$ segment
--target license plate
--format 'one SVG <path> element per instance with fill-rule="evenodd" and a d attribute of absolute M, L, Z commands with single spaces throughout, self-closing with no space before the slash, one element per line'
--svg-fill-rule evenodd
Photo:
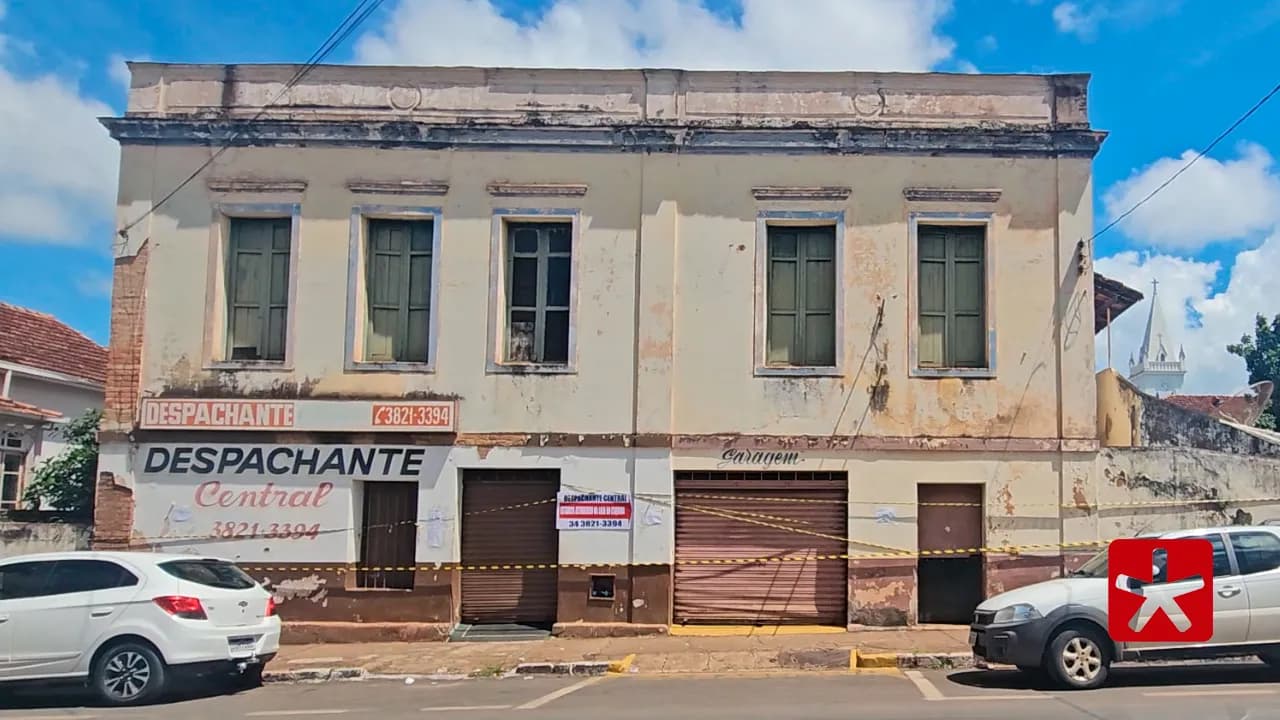
<path fill-rule="evenodd" d="M 257 639 L 253 637 L 232 637 L 227 640 L 231 648 L 240 648 L 253 647 L 256 643 Z"/>
<path fill-rule="evenodd" d="M 968 639 L 968 644 L 971 646 L 975 645 L 978 637 L 977 633 L 974 631 L 970 631 Z"/>

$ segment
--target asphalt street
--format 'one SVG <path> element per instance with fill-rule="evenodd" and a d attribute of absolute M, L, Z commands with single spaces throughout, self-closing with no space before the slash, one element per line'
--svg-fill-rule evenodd
<path fill-rule="evenodd" d="M 1038 720 L 1120 720 L 1158 718 L 1162 720 L 1280 720 L 1280 677 L 1258 664 L 1117 669 L 1111 686 L 1091 692 L 1064 692 L 1042 688 L 1011 671 L 874 671 L 847 673 L 715 677 L 697 675 L 578 678 L 552 677 L 403 682 L 372 681 L 310 685 L 274 685 L 230 696 L 194 691 L 160 706 L 121 710 L 91 706 L 86 697 L 68 692 L 10 694 L 0 699 L 0 720 L 112 720 L 182 718 L 193 720 L 235 720 L 255 718 L 462 718 L 480 720 L 586 717 L 625 720 L 681 718 L 696 720 L 771 720 L 1031 718 Z"/>

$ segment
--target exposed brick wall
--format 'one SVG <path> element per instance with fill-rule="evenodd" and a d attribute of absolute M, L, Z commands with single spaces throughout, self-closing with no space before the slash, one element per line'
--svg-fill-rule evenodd
<path fill-rule="evenodd" d="M 134 424 L 139 400 L 145 305 L 145 282 L 150 243 L 144 241 L 135 256 L 116 258 L 114 268 L 108 361 L 102 429 L 109 432 L 127 432 Z"/>
<path fill-rule="evenodd" d="M 145 304 L 145 283 L 150 244 L 145 240 L 135 255 L 116 258 L 113 277 L 112 306 L 103 416 L 100 437 L 101 443 L 127 441 L 126 434 L 133 428 L 139 403 Z M 93 547 L 97 549 L 128 548 L 132 534 L 134 515 L 133 491 L 111 472 L 103 471 L 99 475 L 95 493 Z"/>
<path fill-rule="evenodd" d="M 92 541 L 92 548 L 99 550 L 129 549 L 132 534 L 135 506 L 132 489 L 118 483 L 112 472 L 101 472 L 97 483 Z"/>

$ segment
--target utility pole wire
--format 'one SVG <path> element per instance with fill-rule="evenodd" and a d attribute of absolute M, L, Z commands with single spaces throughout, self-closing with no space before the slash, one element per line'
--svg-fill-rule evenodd
<path fill-rule="evenodd" d="M 356 6 L 330 34 L 321 45 L 295 73 L 276 96 L 262 107 L 248 122 L 256 122 L 272 107 L 277 103 L 313 69 L 322 62 L 339 46 L 374 12 L 383 4 L 384 0 L 360 0 Z M 129 231 L 154 213 L 203 172 L 224 152 L 231 147 L 240 134 L 237 130 L 203 163 L 181 182 L 140 216 L 122 227 L 117 234 L 126 240 Z"/>
<path fill-rule="evenodd" d="M 1220 134 L 1194 157 L 1153 190 L 1131 207 L 1097 232 L 1090 238 L 1090 242 L 1118 224 L 1161 191 L 1208 153 L 1218 144 L 1235 130 L 1280 91 L 1280 84 L 1277 84 L 1245 113 Z"/>

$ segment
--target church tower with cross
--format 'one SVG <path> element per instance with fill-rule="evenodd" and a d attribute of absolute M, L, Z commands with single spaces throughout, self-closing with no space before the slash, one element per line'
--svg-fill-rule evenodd
<path fill-rule="evenodd" d="M 1136 361 L 1131 354 L 1128 379 L 1143 392 L 1160 397 L 1176 393 L 1181 387 L 1186 373 L 1185 350 L 1179 345 L 1176 357 L 1173 353 L 1173 339 L 1169 333 L 1158 295 L 1158 280 L 1153 279 L 1150 308 L 1145 334 Z"/>

